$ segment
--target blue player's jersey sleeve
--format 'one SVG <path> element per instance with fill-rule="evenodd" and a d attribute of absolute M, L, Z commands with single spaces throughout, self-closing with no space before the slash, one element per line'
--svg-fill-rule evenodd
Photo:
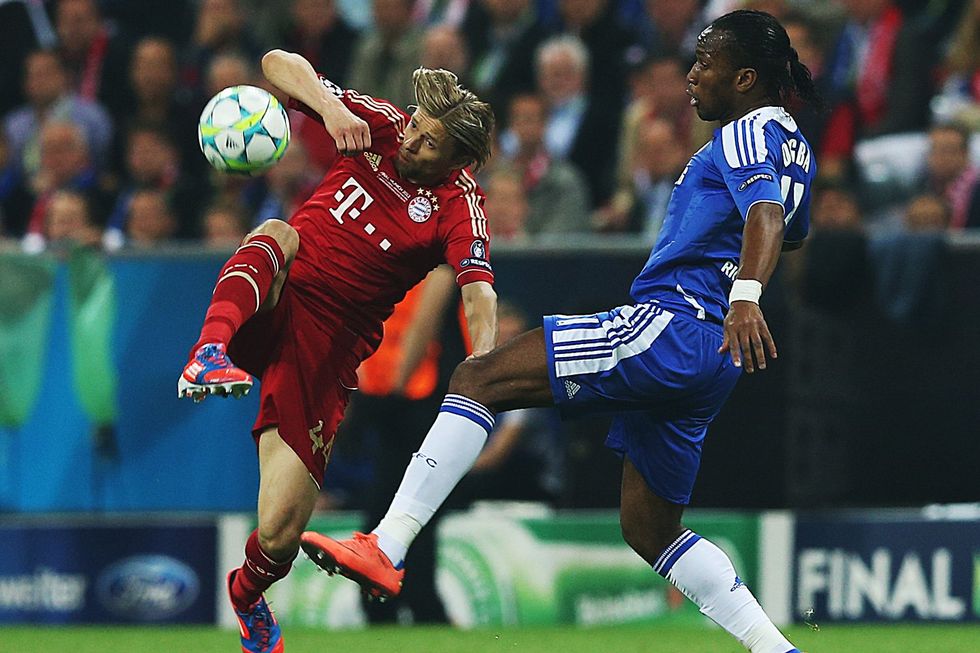
<path fill-rule="evenodd" d="M 815 164 L 808 144 L 795 128 L 795 122 L 786 114 L 761 113 L 732 122 L 721 129 L 719 141 L 722 147 L 713 149 L 714 161 L 742 218 L 746 219 L 752 206 L 760 202 L 774 203 L 783 206 L 786 225 L 783 241 L 797 243 L 805 239 L 809 229 L 809 203 L 810 187 L 815 171 Z M 787 133 L 790 126 L 794 131 Z"/>
<path fill-rule="evenodd" d="M 771 106 L 758 109 L 716 131 L 713 140 L 695 154 L 675 184 L 661 233 L 646 265 L 631 287 L 631 295 L 638 301 L 655 301 L 673 310 L 690 312 L 700 318 L 721 323 L 728 308 L 727 298 L 733 280 L 737 277 L 744 225 L 752 207 L 763 201 L 783 206 L 785 223 L 784 242 L 798 242 L 805 238 L 809 228 L 809 195 L 816 168 L 809 146 L 793 119 L 783 108 Z"/>
<path fill-rule="evenodd" d="M 739 120 L 730 123 L 721 129 L 720 148 L 713 148 L 714 161 L 742 218 L 746 219 L 752 206 L 760 202 L 769 202 L 783 205 L 776 167 L 775 154 L 772 150 L 773 143 L 769 139 L 764 125 L 754 121 Z"/>

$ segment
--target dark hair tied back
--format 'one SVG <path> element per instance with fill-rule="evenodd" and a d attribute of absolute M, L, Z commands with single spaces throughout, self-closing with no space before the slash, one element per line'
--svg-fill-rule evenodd
<path fill-rule="evenodd" d="M 753 10 L 739 10 L 721 16 L 711 24 L 711 29 L 727 33 L 731 38 L 727 45 L 731 63 L 737 68 L 753 68 L 758 72 L 760 82 L 774 101 L 785 105 L 792 96 L 799 97 L 802 101 L 818 108 L 822 107 L 823 103 L 814 85 L 810 71 L 799 59 L 797 51 L 791 46 L 789 38 L 783 26 L 770 14 Z"/>

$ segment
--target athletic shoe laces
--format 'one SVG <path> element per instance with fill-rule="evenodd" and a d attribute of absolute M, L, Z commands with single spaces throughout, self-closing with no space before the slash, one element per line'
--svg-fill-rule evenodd
<path fill-rule="evenodd" d="M 384 568 L 388 569 L 395 570 L 394 565 L 379 547 L 377 543 L 377 536 L 373 534 L 367 534 L 359 532 L 354 532 L 352 540 L 349 540 L 348 548 L 361 558 L 368 560 L 378 560 Z"/>
<path fill-rule="evenodd" d="M 217 344 L 210 344 L 204 346 L 198 355 L 205 363 L 221 367 L 229 365 L 228 358 L 222 346 Z"/>
<path fill-rule="evenodd" d="M 250 622 L 252 632 L 258 632 L 260 636 L 259 642 L 260 650 L 264 651 L 268 649 L 272 633 L 272 628 L 273 620 L 270 609 L 264 600 L 260 600 L 255 606 Z"/>

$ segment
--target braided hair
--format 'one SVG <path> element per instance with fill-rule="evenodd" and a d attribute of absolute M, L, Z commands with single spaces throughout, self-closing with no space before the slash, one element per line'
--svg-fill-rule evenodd
<path fill-rule="evenodd" d="M 780 104 L 785 106 L 794 96 L 817 109 L 823 108 L 823 101 L 816 89 L 809 69 L 802 63 L 783 26 L 770 14 L 754 10 L 738 10 L 719 17 L 709 25 L 713 34 L 719 32 L 730 35 L 732 39 L 726 39 L 725 47 L 734 68 L 754 68 L 768 95 Z"/>

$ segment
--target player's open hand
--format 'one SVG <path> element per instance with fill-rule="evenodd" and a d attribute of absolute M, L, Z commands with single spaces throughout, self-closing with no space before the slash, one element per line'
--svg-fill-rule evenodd
<path fill-rule="evenodd" d="M 749 301 L 736 301 L 732 303 L 724 322 L 724 339 L 718 353 L 730 353 L 733 363 L 737 367 L 743 367 L 749 373 L 753 373 L 756 368 L 762 370 L 766 368 L 766 355 L 773 359 L 777 358 L 777 350 L 759 305 Z"/>
<path fill-rule="evenodd" d="M 324 124 L 330 134 L 334 139 L 337 150 L 341 154 L 347 156 L 359 153 L 368 150 L 371 146 L 371 135 L 369 125 L 362 119 L 358 117 L 344 107 L 324 116 Z"/>

